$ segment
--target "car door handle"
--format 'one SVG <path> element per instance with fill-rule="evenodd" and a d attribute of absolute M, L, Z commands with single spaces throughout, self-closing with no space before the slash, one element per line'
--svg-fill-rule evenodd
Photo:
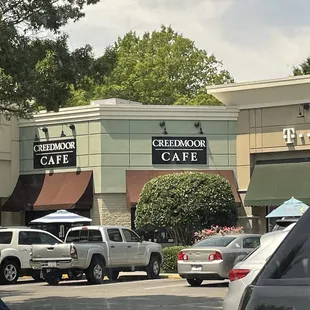
<path fill-rule="evenodd" d="M 133 246 L 129 245 L 128 244 L 128 248 L 131 248 Z"/>
<path fill-rule="evenodd" d="M 53 247 L 47 247 L 47 250 L 53 250 L 55 248 Z"/>
<path fill-rule="evenodd" d="M 115 248 L 115 246 L 113 245 L 111 245 L 111 248 Z"/>
<path fill-rule="evenodd" d="M 23 249 L 20 251 L 24 251 L 27 252 L 27 249 Z"/>

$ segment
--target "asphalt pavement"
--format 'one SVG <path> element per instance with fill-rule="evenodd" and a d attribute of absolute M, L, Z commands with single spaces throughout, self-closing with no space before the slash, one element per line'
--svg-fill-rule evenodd
<path fill-rule="evenodd" d="M 190 287 L 185 280 L 169 278 L 154 280 L 148 280 L 142 276 L 121 276 L 118 281 L 114 282 L 106 281 L 101 285 L 89 285 L 85 280 L 77 281 L 63 281 L 57 286 L 50 286 L 45 283 L 35 283 L 29 280 L 20 281 L 17 285 L 0 286 L 1 297 L 12 310 L 95 310 L 99 309 L 116 310 L 146 310 L 150 309 L 173 310 L 192 310 L 196 309 L 219 310 L 222 308 L 222 301 L 227 291 L 227 283 L 223 282 L 207 281 L 203 282 L 202 287 Z"/>

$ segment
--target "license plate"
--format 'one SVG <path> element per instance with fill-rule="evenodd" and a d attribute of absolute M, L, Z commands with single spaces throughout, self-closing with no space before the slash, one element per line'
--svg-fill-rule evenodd
<path fill-rule="evenodd" d="M 48 267 L 52 268 L 56 268 L 57 267 L 57 263 L 55 262 L 48 262 Z"/>
<path fill-rule="evenodd" d="M 202 271 L 202 265 L 192 265 L 192 271 Z"/>

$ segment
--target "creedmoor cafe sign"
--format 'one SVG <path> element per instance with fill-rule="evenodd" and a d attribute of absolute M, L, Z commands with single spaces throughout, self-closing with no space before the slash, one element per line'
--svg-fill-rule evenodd
<path fill-rule="evenodd" d="M 165 164 L 195 164 L 202 165 L 207 164 L 207 142 L 205 137 L 152 137 L 152 164 L 160 165 Z"/>
<path fill-rule="evenodd" d="M 76 139 L 68 139 L 64 140 L 59 140 L 39 142 L 33 142 L 33 153 L 34 169 L 45 169 L 57 167 L 65 167 L 76 166 Z"/>

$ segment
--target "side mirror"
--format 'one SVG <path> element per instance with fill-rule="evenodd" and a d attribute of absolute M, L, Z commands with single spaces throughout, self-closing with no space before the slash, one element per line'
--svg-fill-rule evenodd
<path fill-rule="evenodd" d="M 141 244 L 145 239 L 144 238 L 144 236 L 140 236 L 140 240 Z"/>

